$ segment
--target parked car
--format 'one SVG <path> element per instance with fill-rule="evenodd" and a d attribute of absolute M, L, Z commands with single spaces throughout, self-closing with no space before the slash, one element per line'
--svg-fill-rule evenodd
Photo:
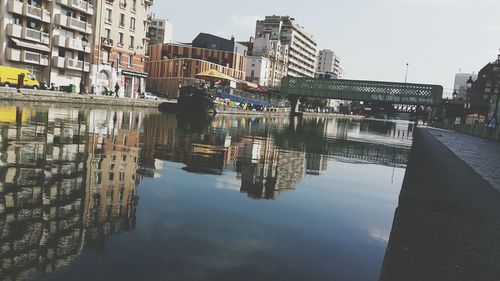
<path fill-rule="evenodd" d="M 27 88 L 40 89 L 40 83 L 35 77 L 29 70 L 12 67 L 0 66 L 0 86 L 9 87 L 17 87 L 20 82 L 22 88 Z M 21 76 L 24 77 L 22 81 L 19 80 Z"/>
<path fill-rule="evenodd" d="M 152 94 L 153 93 L 145 92 L 142 97 L 142 98 L 150 100 L 158 100 L 158 97 Z"/>

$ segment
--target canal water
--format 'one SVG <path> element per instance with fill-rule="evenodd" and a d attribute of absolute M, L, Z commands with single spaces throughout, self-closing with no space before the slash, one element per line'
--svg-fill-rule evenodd
<path fill-rule="evenodd" d="M 197 119 L 145 111 L 124 111 L 51 107 L 0 106 L 0 280 L 378 280 L 392 225 L 412 140 L 413 125 L 408 123 L 327 118 L 307 118 L 295 120 L 284 117 L 257 117 L 225 116 Z"/>

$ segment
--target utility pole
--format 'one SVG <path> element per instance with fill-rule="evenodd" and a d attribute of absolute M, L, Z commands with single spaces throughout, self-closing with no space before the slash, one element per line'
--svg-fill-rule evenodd
<path fill-rule="evenodd" d="M 406 63 L 406 72 L 405 79 L 405 83 L 407 83 L 408 76 L 409 64 L 410 63 Z"/>

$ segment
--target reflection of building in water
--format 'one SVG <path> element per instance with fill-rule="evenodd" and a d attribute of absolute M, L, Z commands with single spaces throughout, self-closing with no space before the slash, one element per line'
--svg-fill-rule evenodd
<path fill-rule="evenodd" d="M 110 141 L 99 148 L 88 149 L 90 144 L 86 136 L 89 131 L 94 133 L 95 127 L 89 128 L 88 112 L 67 109 L 61 110 L 53 109 L 37 112 L 30 110 L 9 109 L 14 115 L 0 115 L 0 280 L 28 280 L 41 273 L 50 273 L 67 266 L 79 256 L 84 245 L 92 241 L 93 235 L 86 235 L 85 223 L 94 226 L 86 214 L 98 214 L 99 222 L 105 229 L 115 227 L 108 222 L 118 218 L 128 222 L 133 220 L 135 209 L 135 184 L 130 183 L 137 166 L 134 162 L 138 154 L 138 134 L 136 126 L 130 128 L 135 132 L 128 133 L 129 128 L 116 128 L 114 142 Z M 96 196 L 85 192 L 85 185 L 88 189 L 93 187 L 88 181 L 87 176 L 92 167 L 87 167 L 88 160 L 95 155 L 103 155 L 107 153 L 117 157 L 125 157 L 125 161 L 116 165 L 121 167 L 108 172 L 107 186 L 112 186 L 113 194 L 111 203 L 104 206 L 94 204 Z M 109 175 L 112 171 L 118 173 L 114 181 Z M 102 188 L 106 196 L 109 189 Z M 107 209 L 111 209 L 111 215 L 107 216 Z M 103 202 L 110 202 L 107 196 Z M 7 112 L 0 108 L 1 113 Z M 112 228 L 112 232 L 119 231 Z"/>
<path fill-rule="evenodd" d="M 327 170 L 328 159 L 327 156 L 319 154 L 312 153 L 308 153 L 306 157 L 306 173 L 309 175 L 314 175 L 318 176 L 320 175 Z"/>
<path fill-rule="evenodd" d="M 141 116 L 135 116 L 131 113 L 113 113 L 112 119 L 108 116 L 96 116 L 100 112 L 91 112 L 91 125 L 88 135 L 88 144 L 89 150 L 86 165 L 87 169 L 86 174 L 84 220 L 87 238 L 91 240 L 100 242 L 110 234 L 133 228 L 135 224 L 135 211 L 137 200 L 137 194 L 136 187 L 141 180 L 137 177 L 139 152 L 140 148 L 140 130 Z M 95 124 L 96 120 L 106 121 L 102 124 Z M 109 114 L 107 111 L 100 114 Z"/>

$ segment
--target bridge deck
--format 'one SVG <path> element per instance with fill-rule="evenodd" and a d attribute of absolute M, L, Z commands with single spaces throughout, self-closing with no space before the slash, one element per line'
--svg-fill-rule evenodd
<path fill-rule="evenodd" d="M 442 99 L 443 91 L 443 87 L 438 85 L 415 84 L 407 83 L 386 82 L 353 80 L 335 79 L 320 79 L 292 77 L 284 77 L 282 81 L 281 92 L 286 95 L 290 96 L 305 97 L 310 97 L 345 100 L 351 100 L 373 102 L 384 102 L 398 104 L 425 105 L 438 105 Z"/>

